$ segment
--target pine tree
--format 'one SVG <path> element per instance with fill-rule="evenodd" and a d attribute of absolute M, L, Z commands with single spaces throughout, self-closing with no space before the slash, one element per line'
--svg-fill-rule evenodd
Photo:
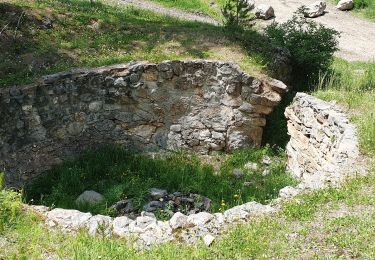
<path fill-rule="evenodd" d="M 227 27 L 240 27 L 245 25 L 251 20 L 252 20 L 250 16 L 250 11 L 254 8 L 254 4 L 248 0 L 227 0 L 227 1 L 222 10 L 222 13 L 225 19 L 224 24 Z"/>

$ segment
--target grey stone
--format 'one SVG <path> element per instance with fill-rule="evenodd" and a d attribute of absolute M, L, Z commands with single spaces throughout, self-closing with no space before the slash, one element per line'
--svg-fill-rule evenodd
<path fill-rule="evenodd" d="M 279 192 L 279 197 L 284 198 L 292 198 L 296 196 L 301 191 L 293 187 L 289 186 L 286 187 L 282 188 Z"/>
<path fill-rule="evenodd" d="M 159 199 L 164 197 L 168 195 L 167 191 L 165 190 L 156 188 L 152 188 L 150 191 L 150 196 L 155 200 L 159 200 Z"/>
<path fill-rule="evenodd" d="M 135 209 L 133 205 L 133 203 L 131 199 L 125 199 L 127 200 L 122 200 L 117 202 L 110 207 L 114 209 L 119 213 L 122 214 L 127 214 L 133 212 Z"/>
<path fill-rule="evenodd" d="M 204 225 L 213 219 L 215 217 L 211 214 L 206 212 L 198 212 L 200 213 L 189 215 L 188 218 L 188 223 L 189 223 L 196 226 L 202 226 Z"/>
<path fill-rule="evenodd" d="M 268 20 L 269 19 L 275 16 L 274 10 L 272 6 L 264 4 L 259 4 L 261 5 L 256 6 L 255 10 L 255 14 L 258 19 Z"/>
<path fill-rule="evenodd" d="M 238 179 L 243 178 L 244 174 L 244 172 L 240 169 L 234 169 L 232 172 L 232 174 L 234 177 Z"/>
<path fill-rule="evenodd" d="M 91 190 L 87 191 L 85 191 L 76 199 L 75 203 L 78 205 L 86 205 L 84 204 L 92 205 L 99 204 L 103 202 L 104 201 L 104 197 L 101 194 Z"/>

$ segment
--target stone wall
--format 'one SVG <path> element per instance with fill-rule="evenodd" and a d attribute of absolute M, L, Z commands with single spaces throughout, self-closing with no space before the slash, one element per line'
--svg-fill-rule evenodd
<path fill-rule="evenodd" d="M 259 80 L 244 73 L 235 65 L 226 63 L 209 61 L 167 61 L 159 64 L 143 63 L 132 63 L 94 69 L 83 69 L 46 76 L 37 83 L 29 86 L 0 89 L 0 170 L 5 170 L 8 184 L 20 182 L 34 176 L 65 158 L 75 155 L 84 149 L 106 144 L 120 144 L 144 150 L 186 148 L 203 154 L 215 151 L 228 151 L 245 146 L 257 146 L 261 143 L 263 127 L 266 123 L 265 116 L 271 112 L 281 99 L 281 95 L 286 91 L 286 86 L 278 80 Z"/>
<path fill-rule="evenodd" d="M 328 183 L 335 183 L 342 179 L 344 173 L 351 171 L 355 158 L 359 156 L 357 135 L 355 127 L 349 122 L 345 114 L 340 111 L 333 102 L 329 103 L 309 95 L 302 93 L 297 93 L 291 105 L 286 109 L 285 114 L 288 120 L 288 132 L 291 137 L 290 141 L 287 146 L 288 162 L 288 166 L 292 173 L 301 180 L 304 185 L 313 188 L 324 186 Z"/>

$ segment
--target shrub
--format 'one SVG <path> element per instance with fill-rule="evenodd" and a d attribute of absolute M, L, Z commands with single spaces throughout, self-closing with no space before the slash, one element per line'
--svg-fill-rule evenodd
<path fill-rule="evenodd" d="M 5 228 L 13 223 L 20 212 L 22 203 L 21 202 L 21 196 L 18 192 L 7 190 L 0 190 L 0 234 L 3 232 Z"/>
<path fill-rule="evenodd" d="M 251 20 L 252 20 L 252 16 L 250 14 L 251 9 L 253 9 L 253 5 L 249 4 L 248 0 L 227 0 L 222 10 L 222 12 L 224 19 L 224 25 L 228 28 L 237 28 L 242 27 L 248 25 Z"/>
<path fill-rule="evenodd" d="M 299 84 L 297 91 L 298 90 L 305 90 L 309 83 L 315 82 L 320 72 L 324 72 L 328 70 L 332 62 L 334 52 L 338 50 L 338 43 L 337 38 L 339 34 L 336 30 L 326 27 L 315 22 L 298 15 L 294 15 L 293 18 L 282 24 L 274 23 L 266 28 L 266 34 L 269 38 L 273 46 L 288 49 L 291 54 L 291 59 L 293 74 L 293 82 Z"/>

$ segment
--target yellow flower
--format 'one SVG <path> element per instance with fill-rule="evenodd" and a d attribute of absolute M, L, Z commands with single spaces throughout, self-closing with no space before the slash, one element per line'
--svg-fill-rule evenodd
<path fill-rule="evenodd" d="M 236 194 L 235 193 L 234 198 L 238 198 L 239 196 L 240 195 Z"/>

